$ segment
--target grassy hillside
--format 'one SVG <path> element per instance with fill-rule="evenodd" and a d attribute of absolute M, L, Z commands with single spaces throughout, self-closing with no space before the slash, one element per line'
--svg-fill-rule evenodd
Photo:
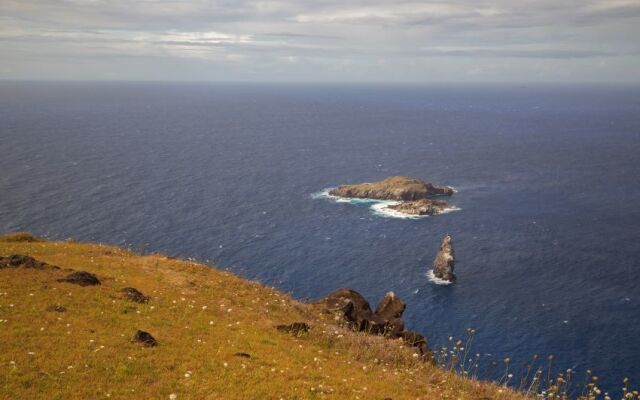
<path fill-rule="evenodd" d="M 61 268 L 55 269 L 3 268 L 0 273 L 0 399 L 92 399 L 115 398 L 162 399 L 386 399 L 516 399 L 521 397 L 504 388 L 462 378 L 416 359 L 412 351 L 400 342 L 349 331 L 335 325 L 333 319 L 310 306 L 299 303 L 282 292 L 207 266 L 157 255 L 141 256 L 126 250 L 103 245 L 66 242 L 32 241 L 28 235 L 0 237 L 0 255 L 24 254 Z M 102 281 L 102 285 L 85 287 L 56 281 L 72 272 L 66 269 L 90 271 Z M 311 327 L 311 332 L 297 336 L 276 330 L 275 325 L 306 321 Z M 145 347 L 130 340 L 138 329 L 150 332 L 158 340 L 158 347 Z M 123 298 L 121 291 L 125 287 L 134 287 L 152 298 L 143 305 Z M 65 307 L 65 313 L 47 309 L 56 305 Z"/>

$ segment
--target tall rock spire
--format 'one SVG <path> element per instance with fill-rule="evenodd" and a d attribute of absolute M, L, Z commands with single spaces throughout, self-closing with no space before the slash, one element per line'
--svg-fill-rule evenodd
<path fill-rule="evenodd" d="M 438 253 L 433 263 L 433 273 L 435 277 L 444 280 L 451 282 L 455 282 L 456 278 L 454 272 L 455 258 L 451 236 L 447 234 L 443 240 Z"/>

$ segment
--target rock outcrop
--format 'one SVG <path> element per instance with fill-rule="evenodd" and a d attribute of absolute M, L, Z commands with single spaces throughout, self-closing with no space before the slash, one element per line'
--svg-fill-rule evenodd
<path fill-rule="evenodd" d="M 138 290 L 132 287 L 126 287 L 121 290 L 122 293 L 125 298 L 131 301 L 139 303 L 148 303 L 150 299 L 150 297 L 146 296 Z"/>
<path fill-rule="evenodd" d="M 9 256 L 0 256 L 0 269 L 7 268 L 20 268 L 43 269 L 50 268 L 59 269 L 58 267 L 50 265 L 44 262 L 38 260 L 32 257 L 25 255 L 16 254 Z"/>
<path fill-rule="evenodd" d="M 406 332 L 402 315 L 406 307 L 405 303 L 391 291 L 386 294 L 373 312 L 367 301 L 356 291 L 349 289 L 341 289 L 315 302 L 325 311 L 332 314 L 340 321 L 344 322 L 352 329 L 376 335 L 382 335 L 394 339 L 402 339 L 409 346 L 415 348 L 418 354 L 431 361 L 432 355 L 426 343 L 426 338 L 414 332 Z"/>
<path fill-rule="evenodd" d="M 356 291 L 349 289 L 340 289 L 317 302 L 322 304 L 326 311 L 338 316 L 342 316 L 344 319 L 353 329 L 361 331 L 366 329 L 373 322 L 373 313 L 368 302 Z"/>
<path fill-rule="evenodd" d="M 453 188 L 446 186 L 438 186 L 431 183 L 402 176 L 395 176 L 377 182 L 357 184 L 348 184 L 339 186 L 329 192 L 330 195 L 342 197 L 359 198 L 367 198 L 385 200 L 408 201 L 413 201 L 427 198 L 436 195 L 453 195 Z"/>
<path fill-rule="evenodd" d="M 78 271 L 70 274 L 64 278 L 58 280 L 59 282 L 63 282 L 80 285 L 81 286 L 87 286 L 100 285 L 101 283 L 99 279 L 93 274 L 85 271 Z"/>
<path fill-rule="evenodd" d="M 433 273 L 436 278 L 455 283 L 456 277 L 454 273 L 455 258 L 451 235 L 446 235 L 442 242 L 438 253 L 433 263 Z"/>
<path fill-rule="evenodd" d="M 293 334 L 295 336 L 299 336 L 306 333 L 310 330 L 310 326 L 306 323 L 302 322 L 295 322 L 288 325 L 277 325 L 276 328 L 279 331 Z"/>
<path fill-rule="evenodd" d="M 158 343 L 156 339 L 148 332 L 140 330 L 137 330 L 137 331 L 132 339 L 132 342 L 137 342 L 142 344 L 146 347 L 154 347 L 158 345 Z"/>
<path fill-rule="evenodd" d="M 387 208 L 409 215 L 436 215 L 441 213 L 447 209 L 449 205 L 446 201 L 425 199 L 420 199 L 420 200 L 401 202 L 397 204 L 387 206 Z"/>

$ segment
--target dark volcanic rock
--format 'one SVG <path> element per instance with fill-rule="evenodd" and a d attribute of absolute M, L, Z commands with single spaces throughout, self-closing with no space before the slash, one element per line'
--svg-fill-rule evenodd
<path fill-rule="evenodd" d="M 433 272 L 435 277 L 444 280 L 451 282 L 455 282 L 456 278 L 454 273 L 455 257 L 452 243 L 452 239 L 450 235 L 446 235 L 443 240 L 438 253 L 433 263 Z"/>
<path fill-rule="evenodd" d="M 68 311 L 66 309 L 66 308 L 60 305 L 52 305 L 48 307 L 47 308 L 46 310 L 50 312 L 60 312 L 60 313 Z"/>
<path fill-rule="evenodd" d="M 5 268 L 28 268 L 39 269 L 52 268 L 59 269 L 59 268 L 38 260 L 32 257 L 25 255 L 16 254 L 9 256 L 0 256 L 0 269 Z"/>
<path fill-rule="evenodd" d="M 432 358 L 432 354 L 428 346 L 426 337 L 416 332 L 412 331 L 404 331 L 400 336 L 403 340 L 408 346 L 416 348 L 420 355 L 427 357 Z"/>
<path fill-rule="evenodd" d="M 384 334 L 388 336 L 395 337 L 404 330 L 404 323 L 401 317 L 406 305 L 392 292 L 387 293 L 378 306 L 375 313 L 371 310 L 369 303 L 357 292 L 349 289 L 340 289 L 315 303 L 323 307 L 325 311 L 337 315 L 347 322 L 352 329 L 360 331 L 365 331 L 371 334 Z"/>
<path fill-rule="evenodd" d="M 396 318 L 400 318 L 405 310 L 406 306 L 394 292 L 387 292 L 376 308 L 375 312 L 376 316 L 380 317 L 386 320 L 390 320 Z"/>
<path fill-rule="evenodd" d="M 376 308 L 373 319 L 378 332 L 376 332 L 391 337 L 397 337 L 404 329 L 404 322 L 401 318 L 406 306 L 393 292 L 387 292 Z"/>
<path fill-rule="evenodd" d="M 327 312 L 340 315 L 348 322 L 352 328 L 371 334 L 382 335 L 391 338 L 402 338 L 407 345 L 415 348 L 418 353 L 426 359 L 432 360 L 432 356 L 425 337 L 418 333 L 405 330 L 404 322 L 401 318 L 406 306 L 393 292 L 389 292 L 385 295 L 376 308 L 375 313 L 371 311 L 370 306 L 360 294 L 350 289 L 341 289 L 315 302 Z"/>
<path fill-rule="evenodd" d="M 330 313 L 341 315 L 347 322 L 353 328 L 357 330 L 364 330 L 373 322 L 373 313 L 369 304 L 364 297 L 357 292 L 350 289 L 339 289 L 339 290 L 321 299 L 316 303 L 321 305 Z"/>
<path fill-rule="evenodd" d="M 146 347 L 154 347 L 158 345 L 158 344 L 155 338 L 149 333 L 144 331 L 138 330 L 132 339 L 133 342 L 137 342 L 141 343 Z"/>
<path fill-rule="evenodd" d="M 289 325 L 277 325 L 276 328 L 279 331 L 290 333 L 296 336 L 298 336 L 309 331 L 311 327 L 307 324 L 303 322 L 296 322 Z"/>
<path fill-rule="evenodd" d="M 438 200 L 421 199 L 419 200 L 402 202 L 398 204 L 386 206 L 386 208 L 390 209 L 409 215 L 436 215 L 441 213 L 447 209 L 449 205 L 446 201 Z"/>
<path fill-rule="evenodd" d="M 361 198 L 368 198 L 386 200 L 411 201 L 423 199 L 436 195 L 453 195 L 453 189 L 447 186 L 438 186 L 428 182 L 401 176 L 395 176 L 376 182 L 370 183 L 342 185 L 330 191 L 330 195 L 342 197 Z"/>
<path fill-rule="evenodd" d="M 395 338 L 399 337 L 406 327 L 402 318 L 393 318 L 389 320 L 376 321 L 376 327 L 378 327 L 378 333 L 386 336 L 391 338 Z"/>
<path fill-rule="evenodd" d="M 85 271 L 78 271 L 70 274 L 64 278 L 57 280 L 60 282 L 65 282 L 75 284 L 82 286 L 100 285 L 101 283 L 97 277 L 93 274 Z"/>
<path fill-rule="evenodd" d="M 139 303 L 146 303 L 151 299 L 147 296 L 146 296 L 136 289 L 132 287 L 126 287 L 121 290 L 121 291 L 126 299 Z"/>

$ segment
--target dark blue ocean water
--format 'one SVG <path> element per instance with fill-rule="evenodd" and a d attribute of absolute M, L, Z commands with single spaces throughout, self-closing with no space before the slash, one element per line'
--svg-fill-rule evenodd
<path fill-rule="evenodd" d="M 467 86 L 401 87 L 385 86 L 312 86 L 86 83 L 5 83 L 0 83 L 0 231 L 26 230 L 51 237 L 104 242 L 205 260 L 288 291 L 298 298 L 316 298 L 342 286 L 357 289 L 373 303 L 391 289 L 407 301 L 407 325 L 428 335 L 431 344 L 445 343 L 449 335 L 461 336 L 469 325 L 477 330 L 474 351 L 510 358 L 523 365 L 533 354 L 555 354 L 555 365 L 583 369 L 591 366 L 607 386 L 615 386 L 626 374 L 639 383 L 640 379 L 640 87 Z M 454 186 L 459 192 L 450 200 L 463 210 L 420 220 L 389 219 L 373 215 L 366 207 L 312 199 L 311 194 L 340 183 L 371 181 L 399 173 Z M 434 286 L 425 275 L 445 232 L 454 235 L 459 283 L 452 286 Z"/>

